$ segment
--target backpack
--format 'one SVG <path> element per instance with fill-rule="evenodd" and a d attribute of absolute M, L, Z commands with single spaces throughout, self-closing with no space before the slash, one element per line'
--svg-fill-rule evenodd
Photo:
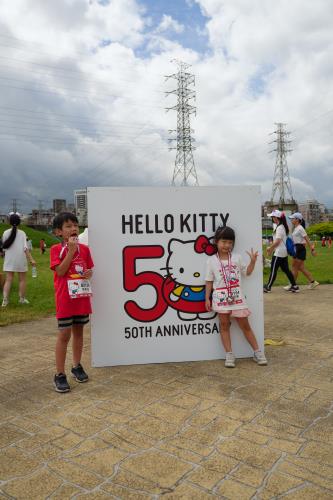
<path fill-rule="evenodd" d="M 288 255 L 294 257 L 296 256 L 296 252 L 294 243 L 291 237 L 289 235 L 286 239 L 286 243 L 285 243 Z"/>

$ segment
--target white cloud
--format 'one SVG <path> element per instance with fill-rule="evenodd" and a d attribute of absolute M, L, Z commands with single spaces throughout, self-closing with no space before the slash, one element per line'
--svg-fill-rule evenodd
<path fill-rule="evenodd" d="M 162 19 L 156 30 L 156 32 L 161 33 L 168 31 L 173 31 L 176 33 L 182 33 L 184 30 L 184 25 L 181 24 L 170 16 L 165 14 L 164 13 Z"/>
<path fill-rule="evenodd" d="M 328 0 L 288 2 L 284 0 L 271 4 L 241 0 L 195 0 L 205 14 L 209 45 L 199 53 L 181 45 L 181 34 L 190 27 L 164 14 L 158 29 L 152 27 L 146 11 L 134 0 L 115 0 L 105 5 L 89 0 L 36 0 L 32 10 L 30 0 L 11 0 L 2 11 L 0 43 L 0 142 L 2 149 L 0 211 L 7 209 L 12 198 L 20 198 L 23 210 L 37 204 L 37 200 L 64 196 L 69 200 L 74 188 L 86 185 L 165 185 L 171 182 L 175 153 L 167 151 L 167 130 L 176 128 L 176 112 L 165 113 L 164 107 L 176 105 L 176 96 L 165 98 L 164 91 L 176 88 L 176 79 L 164 80 L 164 75 L 177 72 L 169 60 L 176 58 L 193 64 L 196 81 L 198 111 L 192 122 L 198 147 L 194 154 L 200 185 L 253 183 L 262 185 L 263 199 L 270 198 L 275 161 L 273 153 L 268 156 L 270 135 L 278 121 L 286 122 L 291 134 L 293 151 L 288 160 L 293 191 L 299 200 L 314 197 L 332 206 L 333 159 L 332 130 L 333 65 L 331 56 L 332 46 L 333 4 Z M 178 33 L 176 42 L 169 33 Z"/>

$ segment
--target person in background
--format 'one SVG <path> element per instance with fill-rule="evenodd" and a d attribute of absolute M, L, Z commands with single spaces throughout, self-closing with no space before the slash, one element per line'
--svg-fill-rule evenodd
<path fill-rule="evenodd" d="M 284 213 L 279 210 L 273 210 L 271 214 L 268 214 L 272 219 L 275 226 L 273 233 L 273 242 L 266 250 L 267 254 L 269 255 L 273 254 L 271 262 L 271 269 L 269 278 L 267 284 L 264 285 L 263 293 L 267 293 L 271 292 L 271 288 L 276 278 L 278 269 L 281 268 L 288 278 L 291 284 L 290 289 L 288 286 L 288 291 L 295 293 L 299 293 L 299 288 L 292 273 L 289 268 L 288 261 L 288 255 L 286 245 L 286 241 L 289 230 L 287 222 Z"/>
<path fill-rule="evenodd" d="M 32 241 L 32 240 L 27 237 L 27 247 L 29 251 L 30 252 L 31 252 L 33 248 Z"/>
<path fill-rule="evenodd" d="M 19 304 L 27 304 L 30 302 L 25 298 L 26 286 L 26 275 L 28 268 L 28 259 L 32 265 L 36 267 L 36 263 L 27 247 L 27 238 L 25 232 L 17 228 L 21 221 L 19 214 L 15 213 L 10 214 L 9 222 L 12 227 L 13 228 L 5 230 L 2 237 L 3 247 L 5 254 L 3 269 L 6 273 L 6 277 L 3 289 L 3 296 L 2 307 L 6 307 L 9 302 L 9 296 L 15 272 L 18 272 L 19 286 Z"/>
<path fill-rule="evenodd" d="M 88 227 L 86 227 L 82 233 L 78 236 L 79 243 L 85 244 L 85 245 L 89 246 L 88 239 Z"/>
<path fill-rule="evenodd" d="M 315 246 L 311 242 L 304 228 L 305 222 L 301 213 L 297 212 L 289 216 L 293 226 L 292 238 L 295 245 L 296 255 L 292 261 L 292 272 L 296 281 L 298 276 L 299 272 L 303 273 L 305 277 L 309 280 L 308 286 L 307 288 L 312 290 L 318 286 L 319 282 L 315 280 L 310 272 L 305 268 L 304 263 L 306 259 L 306 245 L 308 245 L 310 249 L 312 257 L 316 255 L 315 250 Z M 291 285 L 283 288 L 287 289 L 286 290 L 290 289 Z"/>
<path fill-rule="evenodd" d="M 44 239 L 42 238 L 39 243 L 39 245 L 40 251 L 42 255 L 45 253 L 46 249 L 46 244 Z"/>

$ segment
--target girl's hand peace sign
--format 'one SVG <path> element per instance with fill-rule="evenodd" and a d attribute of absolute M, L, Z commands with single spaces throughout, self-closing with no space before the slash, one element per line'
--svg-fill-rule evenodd
<path fill-rule="evenodd" d="M 250 251 L 251 252 L 247 251 L 245 252 L 249 255 L 251 262 L 255 263 L 258 257 L 258 251 L 254 251 L 252 247 Z"/>

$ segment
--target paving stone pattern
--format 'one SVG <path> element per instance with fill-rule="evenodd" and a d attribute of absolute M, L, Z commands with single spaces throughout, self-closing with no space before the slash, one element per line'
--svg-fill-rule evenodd
<path fill-rule="evenodd" d="M 0 498 L 37 499 L 159 499 L 276 499 L 333 499 L 333 415 L 332 410 L 333 374 L 333 286 L 327 285 L 312 291 L 303 289 L 300 294 L 291 294 L 278 287 L 265 297 L 265 337 L 284 336 L 287 345 L 279 347 L 268 346 L 266 351 L 269 362 L 268 367 L 259 367 L 250 359 L 237 360 L 236 369 L 225 369 L 222 361 L 137 365 L 109 368 L 89 369 L 90 381 L 86 384 L 71 383 L 72 393 L 57 394 L 52 386 L 55 334 L 55 318 L 0 328 Z M 88 368 L 90 364 L 89 331 L 86 332 L 83 365 Z M 66 373 L 71 373 L 69 359 Z"/>

